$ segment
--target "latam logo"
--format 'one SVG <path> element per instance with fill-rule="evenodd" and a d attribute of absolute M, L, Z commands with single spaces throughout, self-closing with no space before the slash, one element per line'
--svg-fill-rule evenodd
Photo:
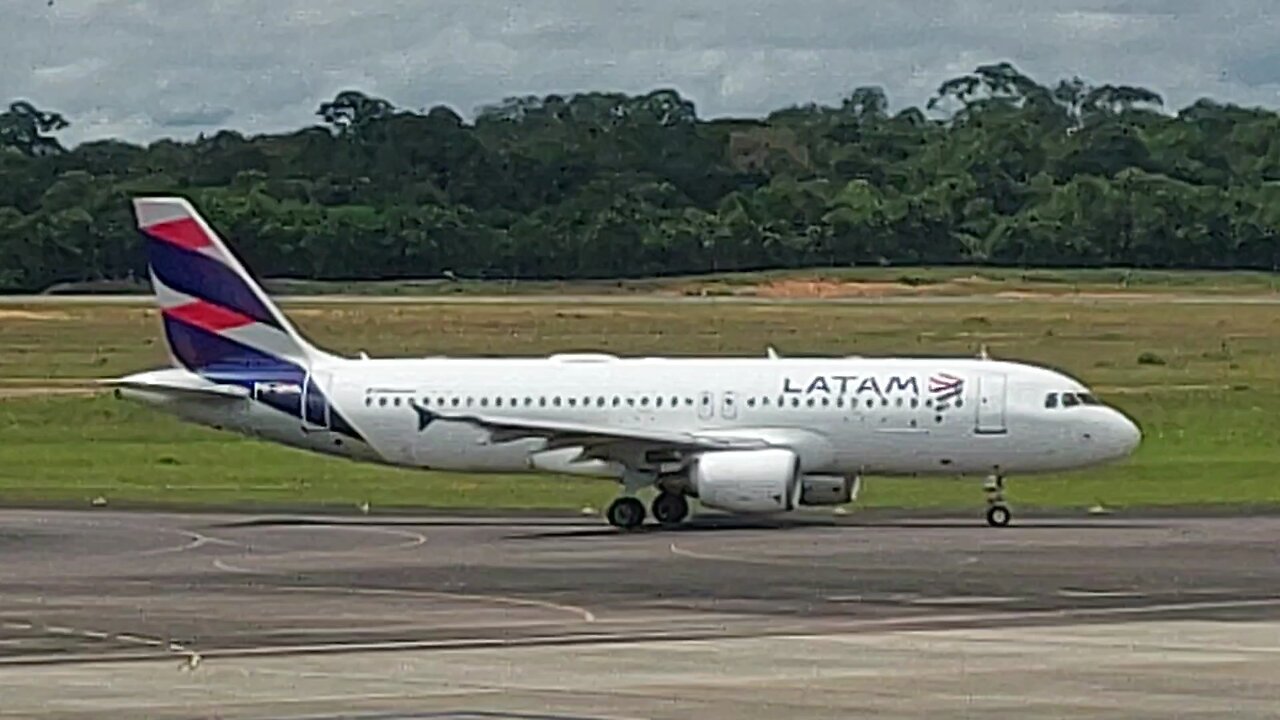
<path fill-rule="evenodd" d="M 805 380 L 784 376 L 782 392 L 790 394 L 808 395 L 813 394 L 859 395 L 869 394 L 881 398 L 898 394 L 904 394 L 917 397 L 921 395 L 921 381 L 915 377 L 894 375 L 879 376 L 832 375 L 817 375 Z M 961 377 L 943 372 L 929 376 L 924 382 L 929 396 L 937 402 L 946 403 L 963 396 L 965 380 Z"/>
<path fill-rule="evenodd" d="M 928 382 L 928 391 L 935 401 L 941 403 L 949 402 L 962 397 L 964 390 L 964 382 L 963 378 L 946 373 L 940 373 L 929 377 Z"/>

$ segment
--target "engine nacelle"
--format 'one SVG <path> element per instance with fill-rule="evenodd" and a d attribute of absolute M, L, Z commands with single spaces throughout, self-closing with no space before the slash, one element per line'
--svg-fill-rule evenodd
<path fill-rule="evenodd" d="M 691 489 L 705 506 L 736 513 L 764 513 L 790 511 L 794 509 L 799 499 L 800 481 L 798 456 L 790 450 L 778 448 L 772 449 L 713 452 L 700 455 L 689 470 Z"/>
<path fill-rule="evenodd" d="M 801 489 L 800 504 L 808 506 L 829 506 L 847 504 L 855 498 L 859 478 L 829 475 L 803 475 L 800 481 Z"/>

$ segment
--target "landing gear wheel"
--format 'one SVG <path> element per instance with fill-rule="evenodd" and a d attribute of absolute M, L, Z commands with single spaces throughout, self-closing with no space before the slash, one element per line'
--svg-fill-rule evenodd
<path fill-rule="evenodd" d="M 984 490 L 988 507 L 986 518 L 989 525 L 993 527 L 1004 527 L 1008 525 L 1012 517 L 1012 513 L 1006 504 L 1003 492 L 1005 483 L 1002 475 L 994 474 L 987 477 L 984 483 Z"/>
<path fill-rule="evenodd" d="M 643 524 L 646 514 L 644 504 L 639 500 L 633 497 L 621 497 L 614 500 L 607 510 L 606 517 L 609 523 L 615 527 L 622 529 L 633 529 Z"/>
<path fill-rule="evenodd" d="M 993 527 L 1006 527 L 1010 523 L 1012 515 L 1010 510 L 1007 506 L 1001 505 L 993 505 L 987 509 L 986 518 L 989 525 Z"/>
<path fill-rule="evenodd" d="M 689 508 L 688 503 L 683 495 L 661 491 L 653 501 L 651 508 L 654 518 L 663 525 L 670 526 L 679 524 L 688 516 Z"/>

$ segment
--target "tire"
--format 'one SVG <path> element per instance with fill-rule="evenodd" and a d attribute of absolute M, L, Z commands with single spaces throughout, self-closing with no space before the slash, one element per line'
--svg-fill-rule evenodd
<path fill-rule="evenodd" d="M 986 517 L 988 524 L 993 527 L 1004 527 L 1008 526 L 1011 520 L 1012 516 L 1010 509 L 1006 506 L 1002 505 L 993 505 L 987 510 Z"/>
<path fill-rule="evenodd" d="M 651 508 L 654 518 L 664 526 L 678 525 L 687 518 L 689 511 L 687 499 L 682 495 L 662 491 L 654 500 Z"/>
<path fill-rule="evenodd" d="M 633 497 L 622 497 L 613 501 L 607 510 L 606 517 L 609 523 L 615 527 L 622 529 L 633 529 L 643 524 L 646 514 L 645 507 L 641 501 Z"/>

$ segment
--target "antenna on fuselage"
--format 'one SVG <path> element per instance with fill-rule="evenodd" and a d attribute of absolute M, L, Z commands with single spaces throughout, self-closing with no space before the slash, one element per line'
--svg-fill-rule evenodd
<path fill-rule="evenodd" d="M 980 345 L 979 351 L 978 358 L 982 360 L 989 360 L 990 356 L 988 350 L 987 345 L 984 343 Z"/>
<path fill-rule="evenodd" d="M 772 360 L 779 359 L 780 356 L 774 347 L 770 345 L 771 346 L 767 346 L 767 357 Z"/>

